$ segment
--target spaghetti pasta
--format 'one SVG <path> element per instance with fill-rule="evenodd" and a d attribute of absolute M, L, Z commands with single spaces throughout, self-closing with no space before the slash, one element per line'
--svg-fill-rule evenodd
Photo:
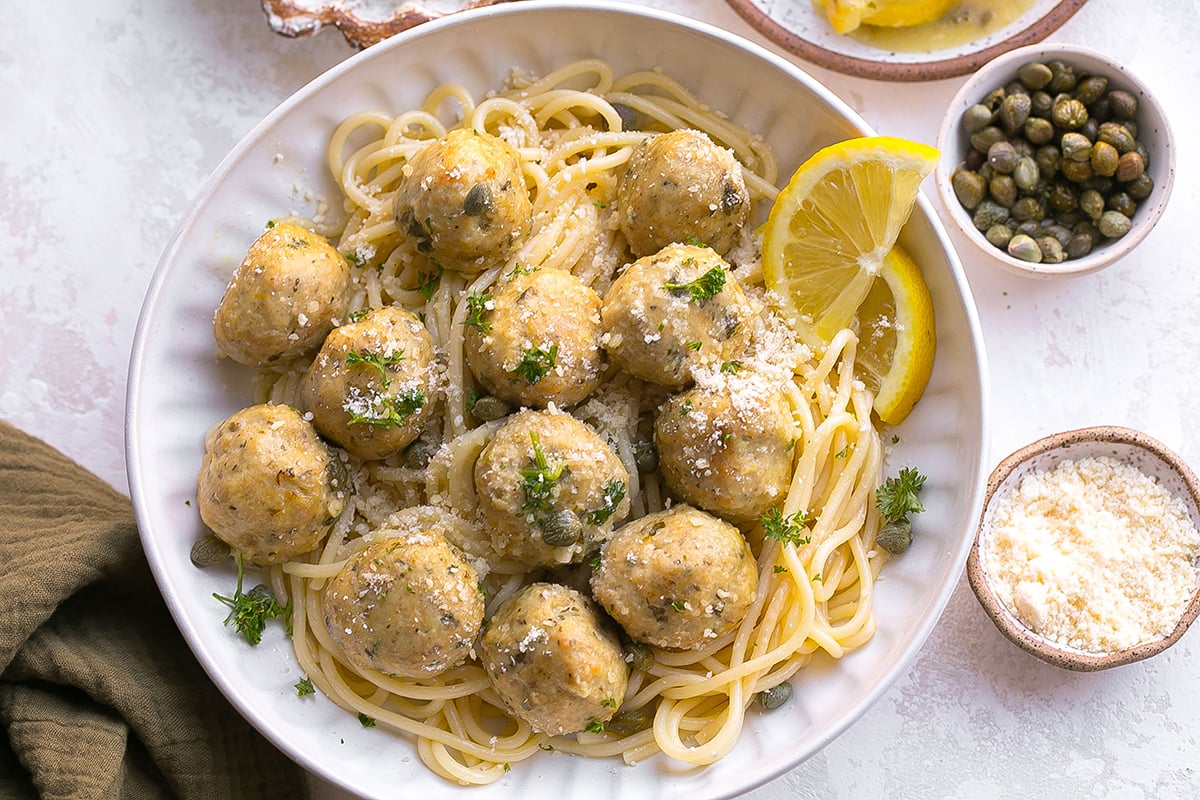
<path fill-rule="evenodd" d="M 595 58 L 568 64 L 540 78 L 512 74 L 501 91 L 480 99 L 453 83 L 434 89 L 421 107 L 393 116 L 375 111 L 354 114 L 337 127 L 329 142 L 328 166 L 341 192 L 345 215 L 335 224 L 296 221 L 327 235 L 354 265 L 352 312 L 397 304 L 421 316 L 437 348 L 441 409 L 424 435 L 427 459 L 398 455 L 379 461 L 352 460 L 353 495 L 318 552 L 271 569 L 276 595 L 292 598 L 292 636 L 298 666 L 328 699 L 376 724 L 415 737 L 420 758 L 431 770 L 451 781 L 472 785 L 493 782 L 511 767 L 545 749 L 635 763 L 659 752 L 689 764 L 711 764 L 734 747 L 755 695 L 789 680 L 820 651 L 836 658 L 868 642 L 874 632 L 873 585 L 884 558 L 872 545 L 880 522 L 873 495 L 882 477 L 883 446 L 871 419 L 872 398 L 855 375 L 856 337 L 846 330 L 818 358 L 794 341 L 763 288 L 751 231 L 728 257 L 758 311 L 753 367 L 771 377 L 788 401 L 795 429 L 791 478 L 779 514 L 813 520 L 803 539 L 783 541 L 765 535 L 762 524 L 741 525 L 757 559 L 758 591 L 742 623 L 693 650 L 649 649 L 653 657 L 632 672 L 619 712 L 607 728 L 550 738 L 508 713 L 476 659 L 423 679 L 403 679 L 353 667 L 341 656 L 322 619 L 321 592 L 342 565 L 369 542 L 399 531 L 435 527 L 468 556 L 480 574 L 488 615 L 533 578 L 547 574 L 498 553 L 480 527 L 474 465 L 501 423 L 472 418 L 474 379 L 464 352 L 464 325 L 471 311 L 467 298 L 481 294 L 512 270 L 567 270 L 603 297 L 629 257 L 611 206 L 621 170 L 640 141 L 667 130 L 697 129 L 737 156 L 753 201 L 768 205 L 777 194 L 777 164 L 767 143 L 707 106 L 675 80 L 657 70 L 621 76 Z M 533 231 L 499 264 L 474 275 L 441 268 L 393 218 L 393 198 L 412 155 L 458 126 L 497 136 L 515 148 L 532 201 Z M 597 391 L 570 412 L 601 433 L 627 470 L 630 519 L 668 508 L 672 496 L 658 473 L 638 462 L 648 416 L 665 393 L 615 369 Z M 297 404 L 308 358 L 262 370 L 255 400 Z"/>

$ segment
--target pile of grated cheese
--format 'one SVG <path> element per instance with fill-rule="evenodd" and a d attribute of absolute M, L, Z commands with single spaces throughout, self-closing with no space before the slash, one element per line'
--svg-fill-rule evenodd
<path fill-rule="evenodd" d="M 1013 492 L 998 500 L 984 542 L 984 566 L 998 599 L 1028 628 L 1054 642 L 1090 653 L 1110 653 L 1161 637 L 1172 631 L 1197 587 L 1200 535 L 1181 499 L 1172 496 L 1155 478 L 1107 456 L 1063 461 L 1052 469 L 1035 471 L 1025 476 Z"/>

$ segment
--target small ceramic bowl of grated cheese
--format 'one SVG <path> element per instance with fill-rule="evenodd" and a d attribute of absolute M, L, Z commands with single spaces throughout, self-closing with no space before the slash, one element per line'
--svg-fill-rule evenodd
<path fill-rule="evenodd" d="M 967 563 L 969 583 L 997 628 L 1022 649 L 1050 664 L 1077 671 L 1098 671 L 1148 658 L 1174 645 L 1200 613 L 1200 482 L 1183 460 L 1166 446 L 1143 433 L 1123 427 L 1101 426 L 1063 432 L 1036 441 L 1003 459 L 990 476 L 976 538 Z"/>

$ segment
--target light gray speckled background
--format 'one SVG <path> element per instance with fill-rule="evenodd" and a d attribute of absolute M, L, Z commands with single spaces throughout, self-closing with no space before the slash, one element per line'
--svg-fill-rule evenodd
<path fill-rule="evenodd" d="M 256 0 L 180 0 L 176 2 L 44 0 L 5 6 L 0 46 L 0 417 L 54 444 L 125 491 L 122 430 L 126 364 L 141 300 L 162 246 L 210 170 L 255 123 L 290 93 L 352 52 L 334 30 L 298 41 L 271 33 Z M 1077 676 L 1043 665 L 1005 642 L 990 625 L 962 580 L 940 624 L 908 673 L 849 731 L 794 772 L 747 795 L 755 800 L 805 798 L 1180 798 L 1200 796 L 1200 634 L 1193 631 L 1165 656 L 1105 673 Z M 1138 252 L 1106 273 L 1071 281 L 1036 283 L 1002 274 L 968 255 L 963 257 L 983 322 L 992 373 L 992 461 L 1047 432 L 1110 422 L 1143 429 L 1200 467 L 1200 260 L 1195 220 L 1200 211 L 1200 155 L 1189 139 L 1200 127 L 1199 0 L 1092 0 L 1052 38 L 1086 44 L 1117 57 L 1159 91 L 1181 141 L 1178 184 L 1164 220 Z M 810 69 L 882 132 L 930 142 L 960 79 L 923 84 L 881 84 Z M 718 24 L 762 42 L 722 0 L 659 0 L 650 4 Z M 321 797 L 340 798 L 337 791 L 319 785 Z"/>

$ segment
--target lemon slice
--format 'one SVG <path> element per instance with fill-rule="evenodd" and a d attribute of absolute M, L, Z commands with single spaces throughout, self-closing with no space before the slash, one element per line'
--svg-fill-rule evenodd
<path fill-rule="evenodd" d="M 909 27 L 934 21 L 942 17 L 957 0 L 819 0 L 825 7 L 826 16 L 837 34 L 845 34 L 853 31 L 863 24 L 885 27 Z"/>
<path fill-rule="evenodd" d="M 856 363 L 859 376 L 867 387 L 875 392 L 874 409 L 882 422 L 896 425 L 906 417 L 923 394 L 932 372 L 936 347 L 935 317 L 932 299 L 919 267 L 903 249 L 897 245 L 886 257 L 878 280 L 873 285 L 859 309 L 855 325 L 859 338 Z"/>
<path fill-rule="evenodd" d="M 921 181 L 934 169 L 938 153 L 930 146 L 891 137 L 865 137 L 847 140 L 822 149 L 800 166 L 776 199 L 763 229 L 762 267 L 766 286 L 779 295 L 783 312 L 802 341 L 819 350 L 839 331 L 852 325 L 916 201 Z"/>

